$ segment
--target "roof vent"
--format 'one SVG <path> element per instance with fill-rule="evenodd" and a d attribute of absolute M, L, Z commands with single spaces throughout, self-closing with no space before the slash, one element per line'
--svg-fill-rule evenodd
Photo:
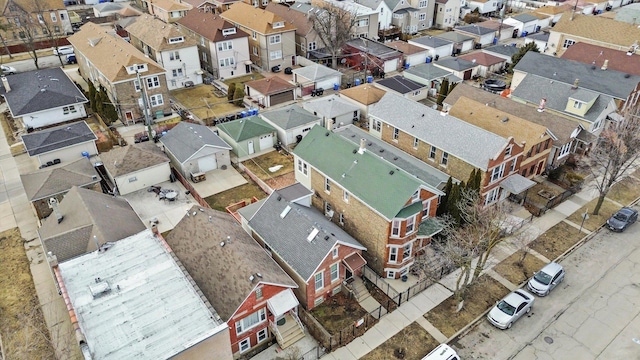
<path fill-rule="evenodd" d="M 257 274 L 256 272 L 256 276 L 259 278 L 262 278 L 264 276 L 262 274 L 258 272 Z"/>
<path fill-rule="evenodd" d="M 509 118 L 505 116 L 505 118 L 504 116 L 501 120 L 501 122 L 505 123 L 509 121 Z"/>
<path fill-rule="evenodd" d="M 626 74 L 625 73 L 624 78 L 629 78 L 632 76 L 630 74 Z"/>
<path fill-rule="evenodd" d="M 357 149 L 353 149 L 352 153 L 355 154 L 359 151 Z"/>
<path fill-rule="evenodd" d="M 314 227 L 309 235 L 308 234 L 307 241 L 309 241 L 310 242 L 315 239 L 315 238 L 319 232 L 319 229 L 318 229 Z"/>
<path fill-rule="evenodd" d="M 385 151 L 384 149 L 380 149 L 379 152 L 382 153 Z"/>
<path fill-rule="evenodd" d="M 579 86 L 579 79 L 575 79 L 575 80 L 573 84 L 572 89 L 577 89 Z"/>
<path fill-rule="evenodd" d="M 601 70 L 607 70 L 608 66 L 608 64 L 609 60 L 607 59 L 605 59 L 601 68 Z"/>
<path fill-rule="evenodd" d="M 393 175 L 394 173 L 394 172 L 392 169 L 389 173 L 389 175 Z"/>
<path fill-rule="evenodd" d="M 330 134 L 331 133 L 327 132 L 326 131 L 325 136 L 329 136 Z"/>
<path fill-rule="evenodd" d="M 109 283 L 107 281 L 103 281 L 99 278 L 95 278 L 96 283 L 94 284 L 89 285 L 89 288 L 92 295 L 94 299 L 98 298 L 110 292 L 111 290 Z"/>
<path fill-rule="evenodd" d="M 252 282 L 253 282 L 255 278 L 254 275 L 250 275 L 249 277 L 249 281 Z"/>
<path fill-rule="evenodd" d="M 280 216 L 283 220 L 285 218 L 287 214 L 291 211 L 291 208 L 288 204 L 282 212 L 281 212 Z"/>
<path fill-rule="evenodd" d="M 325 235 L 324 240 L 328 241 L 330 237 L 327 235 Z"/>

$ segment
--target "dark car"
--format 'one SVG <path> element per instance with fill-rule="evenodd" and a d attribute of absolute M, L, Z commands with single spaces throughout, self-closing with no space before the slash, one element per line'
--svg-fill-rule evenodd
<path fill-rule="evenodd" d="M 77 62 L 77 60 L 75 54 L 71 54 L 66 56 L 66 60 L 67 64 L 76 64 Z"/>
<path fill-rule="evenodd" d="M 606 225 L 610 230 L 617 232 L 621 232 L 625 230 L 628 226 L 636 222 L 638 218 L 638 210 L 628 207 L 624 207 L 607 220 Z"/>

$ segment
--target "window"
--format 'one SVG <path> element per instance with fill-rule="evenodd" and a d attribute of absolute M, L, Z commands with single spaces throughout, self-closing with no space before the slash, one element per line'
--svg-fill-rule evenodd
<path fill-rule="evenodd" d="M 344 213 L 340 213 L 339 216 L 339 224 L 344 226 L 345 221 L 344 217 Z"/>
<path fill-rule="evenodd" d="M 136 91 L 136 92 L 140 92 L 141 90 L 140 82 L 138 80 L 134 80 L 133 83 L 134 83 L 134 87 Z"/>
<path fill-rule="evenodd" d="M 55 12 L 51 12 L 50 15 L 51 19 L 53 22 L 57 22 L 57 17 Z"/>
<path fill-rule="evenodd" d="M 48 34 L 48 32 L 47 28 L 43 28 L 41 29 L 43 34 L 46 35 Z"/>
<path fill-rule="evenodd" d="M 257 333 L 257 339 L 258 343 L 259 343 L 267 339 L 267 328 L 265 328 L 261 330 Z"/>
<path fill-rule="evenodd" d="M 415 226 L 415 216 L 408 218 L 406 222 L 406 233 L 408 234 L 414 231 Z"/>
<path fill-rule="evenodd" d="M 206 38 L 202 37 L 200 39 L 200 44 L 201 46 L 205 46 L 205 39 Z"/>
<path fill-rule="evenodd" d="M 423 204 L 422 219 L 423 221 L 427 218 L 429 217 L 430 205 L 430 200 L 426 201 L 424 201 Z"/>
<path fill-rule="evenodd" d="M 512 161 L 510 166 L 509 173 L 513 172 L 515 170 L 517 162 L 517 159 L 513 159 L 513 161 Z"/>
<path fill-rule="evenodd" d="M 411 257 L 412 247 L 412 243 L 407 243 L 409 244 L 405 244 L 403 248 L 403 261 Z"/>
<path fill-rule="evenodd" d="M 155 76 L 154 77 L 146 78 L 147 84 L 147 88 L 150 89 L 159 87 L 160 85 L 159 77 Z"/>
<path fill-rule="evenodd" d="M 308 164 L 300 159 L 298 159 L 298 171 L 302 173 L 306 176 L 308 176 Z"/>
<path fill-rule="evenodd" d="M 257 288 L 255 292 L 256 298 L 257 299 L 261 299 L 263 295 L 262 292 L 262 288 Z"/>
<path fill-rule="evenodd" d="M 571 148 L 572 142 L 570 142 L 563 145 L 560 150 L 558 157 L 559 158 L 566 156 L 568 154 L 569 154 Z"/>
<path fill-rule="evenodd" d="M 279 34 L 275 35 L 273 35 L 269 37 L 269 43 L 272 44 L 276 44 L 281 43 L 281 35 Z"/>
<path fill-rule="evenodd" d="M 349 201 L 349 197 L 350 197 L 349 193 L 345 190 L 343 192 L 343 198 L 344 202 L 348 203 Z"/>
<path fill-rule="evenodd" d="M 266 321 L 266 313 L 265 308 L 261 308 L 261 309 L 240 320 L 236 322 L 236 334 L 240 334 L 256 326 L 260 323 Z"/>
<path fill-rule="evenodd" d="M 419 143 L 419 139 L 416 137 L 415 139 L 414 137 L 413 146 L 413 147 L 417 149 Z"/>
<path fill-rule="evenodd" d="M 170 15 L 172 19 L 173 18 L 177 18 L 181 17 L 181 16 L 179 11 L 172 11 Z"/>
<path fill-rule="evenodd" d="M 393 133 L 393 137 L 392 135 L 393 140 L 397 140 L 398 138 L 399 132 L 398 128 L 394 128 Z"/>
<path fill-rule="evenodd" d="M 396 271 L 394 270 L 387 270 L 386 272 L 387 276 L 385 277 L 393 279 L 395 278 Z"/>
<path fill-rule="evenodd" d="M 219 62 L 220 67 L 227 67 L 234 66 L 235 64 L 235 59 L 232 57 L 228 57 L 230 58 L 221 58 Z"/>
<path fill-rule="evenodd" d="M 269 2 L 269 0 L 262 0 L 262 4 L 263 6 L 267 6 Z"/>
<path fill-rule="evenodd" d="M 448 162 L 448 153 L 446 152 L 444 152 L 442 153 L 441 164 L 446 166 Z"/>
<path fill-rule="evenodd" d="M 308 45 L 308 51 L 312 51 L 317 49 L 317 44 L 314 40 L 313 42 L 309 42 Z"/>
<path fill-rule="evenodd" d="M 505 153 L 505 157 L 507 157 L 511 156 L 513 146 L 509 146 L 506 150 Z"/>
<path fill-rule="evenodd" d="M 149 97 L 151 106 L 154 107 L 160 106 L 164 104 L 162 94 L 155 94 L 157 95 L 152 95 Z"/>
<path fill-rule="evenodd" d="M 419 17 L 419 21 L 425 21 L 426 19 L 426 14 L 424 13 L 420 13 L 418 19 Z"/>
<path fill-rule="evenodd" d="M 62 13 L 60 15 L 61 20 L 65 20 L 65 15 L 66 14 Z"/>
<path fill-rule="evenodd" d="M 490 181 L 493 182 L 501 178 L 504 174 L 505 163 L 502 164 L 494 168 L 493 168 L 491 176 Z"/>
<path fill-rule="evenodd" d="M 182 77 L 183 75 L 183 69 L 181 68 L 177 68 L 179 69 L 173 69 L 172 72 L 172 76 L 175 77 Z"/>
<path fill-rule="evenodd" d="M 60 31 L 60 27 L 58 26 L 54 26 L 54 32 L 59 33 Z"/>
<path fill-rule="evenodd" d="M 240 353 L 241 353 L 245 352 L 251 348 L 250 339 L 251 338 L 246 338 L 239 343 L 239 349 Z"/>
<path fill-rule="evenodd" d="M 334 259 L 338 257 L 339 249 L 336 247 L 334 247 L 332 251 L 332 256 Z"/>
<path fill-rule="evenodd" d="M 324 286 L 323 274 L 322 272 L 315 274 L 315 290 L 317 291 L 323 288 Z"/>
<path fill-rule="evenodd" d="M 252 50 L 253 55 L 258 56 L 258 47 L 254 46 L 253 45 Z"/>
<path fill-rule="evenodd" d="M 324 297 L 319 297 L 314 300 L 314 306 L 318 306 L 324 302 Z"/>
<path fill-rule="evenodd" d="M 332 217 L 333 213 L 333 212 L 331 204 L 329 202 L 325 201 L 324 203 L 325 215 L 331 214 Z"/>
<path fill-rule="evenodd" d="M 390 247 L 389 252 L 389 262 L 396 262 L 397 260 L 397 254 L 398 248 L 396 247 Z"/>
<path fill-rule="evenodd" d="M 382 6 L 380 9 L 380 15 L 384 15 L 384 9 Z"/>
<path fill-rule="evenodd" d="M 436 155 L 436 148 L 435 146 L 431 146 L 429 156 L 430 159 L 435 159 Z"/>
<path fill-rule="evenodd" d="M 284 22 L 282 21 L 278 22 L 273 23 L 273 24 L 272 28 L 276 29 L 277 28 L 281 28 L 285 26 Z"/>
<path fill-rule="evenodd" d="M 278 50 L 274 51 L 271 51 L 270 54 L 270 60 L 274 60 L 281 59 L 282 57 L 282 50 Z"/>
<path fill-rule="evenodd" d="M 423 8 L 427 7 L 428 3 L 428 1 L 426 0 L 420 0 L 419 4 L 419 8 Z"/>
<path fill-rule="evenodd" d="M 67 106 L 63 107 L 63 114 L 76 113 L 77 111 L 77 109 L 73 105 L 71 106 Z"/>
<path fill-rule="evenodd" d="M 325 184 L 324 188 L 326 192 L 330 193 L 331 187 L 330 180 L 329 178 L 325 178 Z"/>
<path fill-rule="evenodd" d="M 400 220 L 393 220 L 392 223 L 392 230 L 391 232 L 392 236 L 398 236 L 400 232 L 399 230 L 400 228 Z"/>
<path fill-rule="evenodd" d="M 226 41 L 222 42 L 219 42 L 217 45 L 218 51 L 223 51 L 232 50 L 233 48 L 232 41 Z"/>
<path fill-rule="evenodd" d="M 204 62 L 208 62 L 208 60 L 207 53 L 203 52 L 202 55 L 202 61 Z"/>
<path fill-rule="evenodd" d="M 563 48 L 566 49 L 572 45 L 575 44 L 575 41 L 570 39 L 565 39 L 563 44 Z"/>
<path fill-rule="evenodd" d="M 42 14 L 37 14 L 38 21 L 41 23 L 44 23 L 44 19 Z"/>
<path fill-rule="evenodd" d="M 169 38 L 168 41 L 169 44 L 173 44 L 177 43 L 184 42 L 184 37 L 182 36 L 178 36 L 180 37 Z"/>
<path fill-rule="evenodd" d="M 180 60 L 180 55 L 179 51 L 173 51 L 175 52 L 170 52 L 169 55 L 170 60 Z"/>
<path fill-rule="evenodd" d="M 236 28 L 230 28 L 226 29 L 223 29 L 222 32 L 223 36 L 232 35 L 232 34 L 236 34 Z"/>
<path fill-rule="evenodd" d="M 578 101 L 574 101 L 573 108 L 577 109 L 581 109 L 582 107 L 582 102 Z"/>
<path fill-rule="evenodd" d="M 381 130 L 381 121 L 377 120 L 373 120 L 373 130 L 377 132 L 380 132 Z"/>
<path fill-rule="evenodd" d="M 501 188 L 497 187 L 493 189 L 486 195 L 485 201 L 485 205 L 488 205 L 493 203 L 498 200 L 499 190 Z"/>
<path fill-rule="evenodd" d="M 417 190 L 412 194 L 411 199 L 412 203 L 416 201 L 417 199 L 418 201 L 420 191 L 419 189 Z"/>
<path fill-rule="evenodd" d="M 332 283 L 339 279 L 339 263 L 334 263 L 336 264 L 331 265 L 330 269 L 331 277 L 331 281 Z"/>
<path fill-rule="evenodd" d="M 257 32 L 253 31 L 252 32 L 252 39 L 255 40 L 257 39 Z"/>

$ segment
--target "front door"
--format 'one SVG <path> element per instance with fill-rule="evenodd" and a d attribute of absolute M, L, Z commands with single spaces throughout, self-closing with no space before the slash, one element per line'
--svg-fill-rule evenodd
<path fill-rule="evenodd" d="M 254 144 L 253 140 L 249 140 L 251 141 L 248 141 L 248 154 L 253 154 L 255 152 L 254 148 Z"/>
<path fill-rule="evenodd" d="M 536 175 L 540 175 L 543 172 L 544 168 L 544 160 L 542 161 L 540 161 L 537 166 Z"/>
<path fill-rule="evenodd" d="M 348 280 L 352 278 L 353 274 L 349 268 L 345 266 L 345 280 Z"/>

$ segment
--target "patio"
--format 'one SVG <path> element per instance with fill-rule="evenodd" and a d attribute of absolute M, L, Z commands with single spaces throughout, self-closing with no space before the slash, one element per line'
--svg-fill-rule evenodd
<path fill-rule="evenodd" d="M 206 177 L 205 181 L 195 183 L 189 179 L 189 181 L 199 195 L 204 198 L 214 195 L 239 186 L 246 184 L 247 180 L 232 166 L 228 166 L 225 170 L 218 168 L 205 173 Z"/>

